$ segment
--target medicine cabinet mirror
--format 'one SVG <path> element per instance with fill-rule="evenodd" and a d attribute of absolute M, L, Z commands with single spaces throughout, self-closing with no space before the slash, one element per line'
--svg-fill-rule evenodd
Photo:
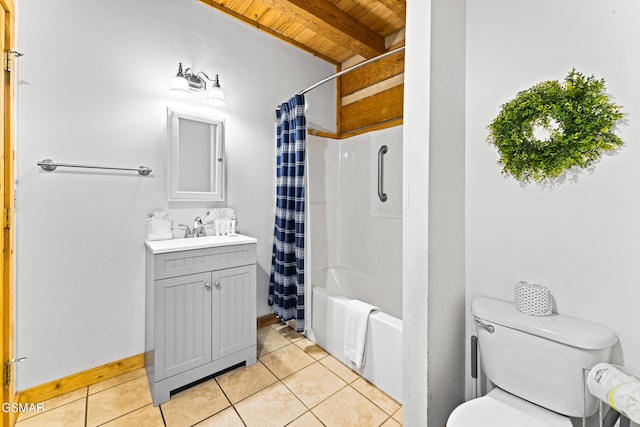
<path fill-rule="evenodd" d="M 169 201 L 224 201 L 224 194 L 224 120 L 213 118 L 189 112 L 179 111 L 168 108 L 169 167 L 168 180 L 168 195 Z"/>

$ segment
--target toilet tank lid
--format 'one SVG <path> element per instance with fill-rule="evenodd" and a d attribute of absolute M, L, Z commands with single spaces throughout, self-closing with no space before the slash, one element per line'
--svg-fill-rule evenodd
<path fill-rule="evenodd" d="M 556 314 L 549 316 L 541 317 L 533 316 L 522 313 L 517 310 L 514 303 L 498 300 L 486 297 L 476 297 L 472 302 L 471 310 L 474 316 L 483 320 L 538 336 L 568 345 L 585 349 L 601 349 L 613 346 L 617 341 L 617 337 L 613 330 L 605 326 L 587 321 L 567 316 Z"/>

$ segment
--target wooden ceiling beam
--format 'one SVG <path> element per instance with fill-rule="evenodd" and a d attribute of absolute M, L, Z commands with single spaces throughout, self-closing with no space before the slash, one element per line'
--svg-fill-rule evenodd
<path fill-rule="evenodd" d="M 385 44 L 384 37 L 370 29 L 356 19 L 336 7 L 327 0 L 259 0 L 266 5 L 295 21 L 303 22 L 306 27 L 320 34 L 339 45 L 366 58 L 372 58 L 385 52 Z"/>
<path fill-rule="evenodd" d="M 382 4 L 393 12 L 399 17 L 404 20 L 406 19 L 406 0 L 377 0 Z"/>
<path fill-rule="evenodd" d="M 293 39 L 285 36 L 269 27 L 261 24 L 257 21 L 251 19 L 224 6 L 212 0 L 198 0 L 199 2 L 218 10 L 234 18 L 273 36 L 282 40 L 326 61 L 335 65 L 340 64 L 337 61 L 315 50 L 304 44 L 300 43 Z"/>

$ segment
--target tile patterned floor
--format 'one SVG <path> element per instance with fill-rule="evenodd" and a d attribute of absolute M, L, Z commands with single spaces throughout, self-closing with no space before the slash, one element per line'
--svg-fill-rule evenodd
<path fill-rule="evenodd" d="M 258 362 L 250 367 L 241 367 L 174 394 L 170 401 L 158 407 L 153 406 L 145 372 L 141 369 L 55 398 L 45 402 L 45 412 L 37 415 L 21 414 L 15 427 L 67 426 L 90 427 L 98 426 L 119 427 L 185 427 L 189 426 L 246 427 L 311 427 L 320 426 L 339 427 L 400 426 L 402 422 L 402 409 L 400 404 L 382 392 L 339 361 L 289 327 L 282 325 L 271 325 L 258 330 Z"/>

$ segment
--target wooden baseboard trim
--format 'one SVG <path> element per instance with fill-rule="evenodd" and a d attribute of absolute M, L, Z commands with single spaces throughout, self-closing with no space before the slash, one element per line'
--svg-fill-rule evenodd
<path fill-rule="evenodd" d="M 27 389 L 20 391 L 16 394 L 16 402 L 23 403 L 38 403 L 97 383 L 132 371 L 144 367 L 144 354 L 139 354 L 127 358 L 112 362 L 56 380 Z M 280 321 L 273 313 L 257 318 L 257 329 L 273 324 L 277 323 Z"/>
<path fill-rule="evenodd" d="M 259 329 L 266 326 L 273 324 L 279 323 L 280 321 L 277 316 L 273 314 L 269 314 L 257 318 L 257 328 Z"/>
<path fill-rule="evenodd" d="M 127 358 L 112 362 L 56 380 L 43 384 L 18 392 L 16 396 L 16 401 L 20 403 L 38 403 L 97 383 L 132 371 L 144 367 L 144 354 L 139 354 Z"/>

